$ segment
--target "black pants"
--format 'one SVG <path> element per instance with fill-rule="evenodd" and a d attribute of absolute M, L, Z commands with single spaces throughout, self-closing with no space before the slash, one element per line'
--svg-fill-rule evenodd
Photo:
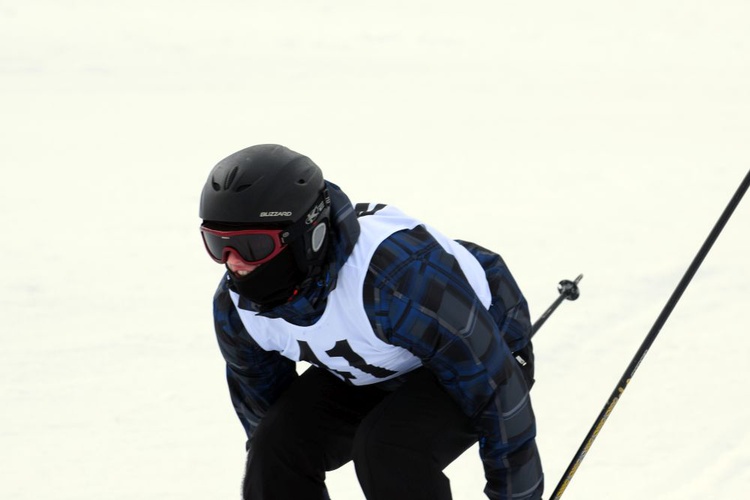
<path fill-rule="evenodd" d="M 449 480 L 441 471 L 478 440 L 467 417 L 427 370 L 419 369 L 411 373 L 404 385 L 391 393 L 374 386 L 349 386 L 324 370 L 313 367 L 304 372 L 272 407 L 256 429 L 249 452 L 243 489 L 244 500 L 322 500 L 328 498 L 324 482 L 326 471 L 334 470 L 353 459 L 359 481 L 368 500 L 447 500 L 451 498 Z"/>

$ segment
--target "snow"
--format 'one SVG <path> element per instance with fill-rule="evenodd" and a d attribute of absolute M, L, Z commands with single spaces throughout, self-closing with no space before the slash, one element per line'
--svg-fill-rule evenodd
<path fill-rule="evenodd" d="M 501 2 L 284 0 L 275 2 L 134 0 L 120 5 L 89 0 L 61 2 L 0 1 L 0 220 L 2 227 L 0 390 L 0 499 L 237 499 L 244 463 L 244 436 L 227 398 L 222 362 L 212 331 L 210 300 L 222 270 L 206 257 L 198 235 L 197 198 L 208 171 L 221 158 L 252 143 L 277 142 L 310 155 L 355 201 L 389 202 L 457 237 L 498 250 L 510 265 L 538 317 L 555 298 L 557 282 L 584 273 L 579 301 L 563 303 L 535 338 L 538 382 L 532 392 L 549 495 L 617 382 L 750 165 L 750 4 L 743 1 Z M 563 496 L 581 500 L 742 498 L 750 485 L 749 339 L 750 199 L 743 200 L 662 331 Z M 483 499 L 481 465 L 473 448 L 447 469 L 457 500 Z M 328 476 L 334 500 L 363 498 L 350 466 Z"/>

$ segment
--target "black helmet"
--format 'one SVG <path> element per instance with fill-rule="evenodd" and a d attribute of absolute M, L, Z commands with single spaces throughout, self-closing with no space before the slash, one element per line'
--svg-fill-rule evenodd
<path fill-rule="evenodd" d="M 327 245 L 330 213 L 330 201 L 321 169 L 309 158 L 280 145 L 262 144 L 241 150 L 221 160 L 211 171 L 201 194 L 199 215 L 206 227 L 218 229 L 265 226 L 271 226 L 289 229 L 281 236 L 292 248 L 299 266 L 303 270 L 309 272 L 313 266 L 322 264 Z"/>
<path fill-rule="evenodd" d="M 325 187 L 321 170 L 312 160 L 283 146 L 270 144 L 254 146 L 238 151 L 219 162 L 212 170 L 203 189 L 200 202 L 199 216 L 208 224 L 214 223 L 235 225 L 282 224 L 292 223 L 307 215 Z"/>

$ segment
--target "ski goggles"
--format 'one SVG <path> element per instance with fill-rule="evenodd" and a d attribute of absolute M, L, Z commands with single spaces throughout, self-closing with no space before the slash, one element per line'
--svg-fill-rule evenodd
<path fill-rule="evenodd" d="M 212 259 L 218 263 L 225 264 L 232 251 L 248 264 L 259 265 L 269 261 L 275 257 L 292 241 L 317 226 L 320 221 L 329 216 L 331 202 L 328 190 L 324 189 L 305 217 L 284 228 L 264 228 L 229 230 L 212 229 L 201 224 L 200 229 L 205 247 Z"/>
<path fill-rule="evenodd" d="M 289 235 L 288 231 L 281 229 L 250 229 L 227 231 L 212 229 L 201 225 L 200 230 L 205 247 L 212 259 L 218 263 L 225 264 L 230 254 L 234 252 L 248 264 L 260 265 L 276 257 L 287 245 L 286 241 Z"/>

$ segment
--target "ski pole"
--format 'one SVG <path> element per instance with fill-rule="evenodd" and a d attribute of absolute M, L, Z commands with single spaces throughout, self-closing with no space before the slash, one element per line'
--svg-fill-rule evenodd
<path fill-rule="evenodd" d="M 558 289 L 560 294 L 547 310 L 539 318 L 533 325 L 531 335 L 533 338 L 537 331 L 546 321 L 549 317 L 565 299 L 573 301 L 579 297 L 580 293 L 577 285 L 583 277 L 581 273 L 574 281 L 564 280 L 559 282 Z"/>
<path fill-rule="evenodd" d="M 577 285 L 583 277 L 582 273 L 574 281 L 564 280 L 559 282 L 558 289 L 559 295 L 550 306 L 532 326 L 531 337 L 535 335 L 538 330 L 546 321 L 556 309 L 565 299 L 570 300 L 575 300 L 579 297 L 580 293 Z M 519 352 L 513 352 L 514 356 L 520 365 L 524 366 L 528 363 L 523 354 Z"/>
<path fill-rule="evenodd" d="M 561 497 L 584 458 L 636 371 L 666 321 L 729 219 L 750 185 L 750 172 L 749 170 L 744 179 L 695 257 L 651 329 L 610 396 L 551 496 L 549 500 L 557 500 Z"/>

